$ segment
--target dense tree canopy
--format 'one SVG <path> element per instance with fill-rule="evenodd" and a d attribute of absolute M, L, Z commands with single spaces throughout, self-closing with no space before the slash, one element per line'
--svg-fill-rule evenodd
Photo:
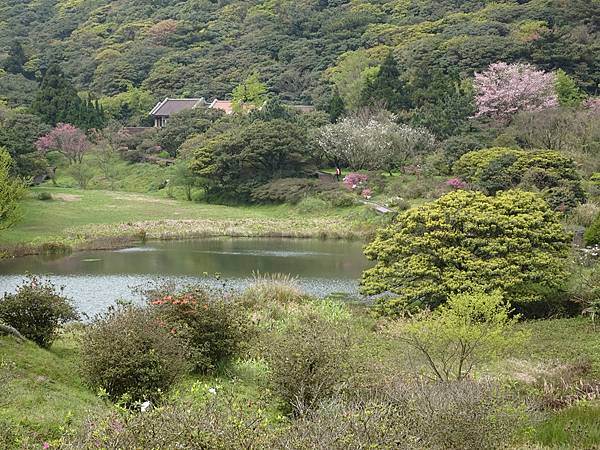
<path fill-rule="evenodd" d="M 18 204 L 24 193 L 24 187 L 21 181 L 12 175 L 12 160 L 9 153 L 4 149 L 0 147 L 0 230 L 9 227 L 18 217 Z"/>
<path fill-rule="evenodd" d="M 563 231 L 559 218 L 537 194 L 518 191 L 507 191 L 490 198 L 478 192 L 456 191 L 433 202 L 402 213 L 393 224 L 379 232 L 375 240 L 366 247 L 365 253 L 369 259 L 376 261 L 376 266 L 364 272 L 362 283 L 363 291 L 370 294 L 393 292 L 397 297 L 383 299 L 382 306 L 388 314 L 398 314 L 408 304 L 436 306 L 445 302 L 450 295 L 473 290 L 501 291 L 510 302 L 524 302 L 538 300 L 558 289 L 565 278 L 565 266 L 569 252 L 570 237 Z"/>
<path fill-rule="evenodd" d="M 538 0 L 505 2 L 440 0 L 339 0 L 319 1 L 271 0 L 267 2 L 256 0 L 213 1 L 209 0 L 114 1 L 6 0 L 0 6 L 0 62 L 12 72 L 0 78 L 23 77 L 22 72 L 40 76 L 51 61 L 58 61 L 73 78 L 78 90 L 92 90 L 98 95 L 114 95 L 134 87 L 143 87 L 157 100 L 166 96 L 225 97 L 252 72 L 258 71 L 271 92 L 279 94 L 283 100 L 319 104 L 328 102 L 328 81 L 336 81 L 323 73 L 327 71 L 351 90 L 340 93 L 348 107 L 355 105 L 346 97 L 354 90 L 359 97 L 362 86 L 392 51 L 403 83 L 409 87 L 415 73 L 425 67 L 445 73 L 457 72 L 464 78 L 498 61 L 514 62 L 525 60 L 546 71 L 562 68 L 580 88 L 591 94 L 597 92 L 600 81 L 600 34 L 596 25 L 600 19 L 599 8 L 590 7 L 590 0 Z M 0 96 L 11 94 L 0 83 Z M 388 72 L 384 63 L 382 76 Z"/>
<path fill-rule="evenodd" d="M 195 174 L 204 180 L 205 187 L 209 196 L 220 200 L 241 202 L 249 200 L 252 189 L 274 179 L 306 175 L 311 168 L 311 159 L 305 130 L 296 124 L 279 119 L 269 121 L 255 121 L 246 127 L 233 129 L 211 139 L 202 147 L 195 151 L 191 166 Z"/>
<path fill-rule="evenodd" d="M 585 195 L 581 182 L 581 178 L 576 169 L 574 162 L 556 151 L 548 150 L 525 150 L 510 148 L 493 148 L 474 151 L 465 154 L 454 164 L 454 173 L 462 179 L 488 194 L 494 195 L 498 191 L 519 187 L 529 190 L 538 190 L 553 208 L 563 210 L 571 208 L 585 200 Z"/>

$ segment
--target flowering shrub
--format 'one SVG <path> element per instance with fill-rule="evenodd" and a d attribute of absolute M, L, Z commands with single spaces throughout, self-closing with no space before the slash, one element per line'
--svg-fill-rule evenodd
<path fill-rule="evenodd" d="M 600 113 L 600 98 L 591 98 L 584 102 L 584 106 L 588 109 L 594 112 L 599 113 Z"/>
<path fill-rule="evenodd" d="M 150 302 L 161 321 L 171 334 L 183 341 L 190 348 L 192 361 L 197 372 L 207 372 L 213 369 L 217 363 L 236 354 L 241 347 L 243 342 L 249 331 L 248 325 L 249 321 L 237 297 L 221 292 L 201 287 L 191 287 L 183 291 L 166 295 L 160 294 Z"/>
<path fill-rule="evenodd" d="M 368 176 L 364 174 L 356 173 L 350 173 L 345 176 L 343 182 L 346 187 L 351 190 L 360 190 L 365 185 L 368 180 Z"/>
<path fill-rule="evenodd" d="M 372 190 L 368 188 L 364 188 L 361 193 L 362 197 L 366 199 L 370 199 L 372 196 Z"/>
<path fill-rule="evenodd" d="M 465 189 L 467 185 L 466 183 L 458 178 L 452 178 L 447 181 L 446 184 L 447 185 L 455 189 Z"/>
<path fill-rule="evenodd" d="M 106 314 L 99 316 L 86 329 L 82 338 L 82 371 L 88 383 L 91 387 L 105 392 L 112 401 L 120 401 L 127 405 L 148 400 L 154 402 L 160 399 L 170 386 L 186 372 L 188 367 L 187 359 L 189 352 L 185 344 L 172 333 L 172 329 L 150 309 L 126 305 L 110 309 Z"/>
<path fill-rule="evenodd" d="M 16 329 L 24 336 L 43 348 L 49 348 L 55 339 L 61 326 L 68 321 L 77 320 L 79 316 L 71 301 L 57 292 L 56 287 L 48 281 L 43 281 L 32 275 L 18 288 L 15 294 L 6 293 L 0 301 L 0 320 Z"/>

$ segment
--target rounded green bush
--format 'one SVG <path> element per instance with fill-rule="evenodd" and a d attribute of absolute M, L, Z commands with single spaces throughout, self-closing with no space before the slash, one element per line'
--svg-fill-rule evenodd
<path fill-rule="evenodd" d="M 110 399 L 128 404 L 147 400 L 158 401 L 174 382 L 187 372 L 188 366 L 187 358 L 189 351 L 185 344 L 172 333 L 172 329 L 158 318 L 154 311 L 144 308 L 128 305 L 110 309 L 106 314 L 97 317 L 86 329 L 82 338 L 82 371 L 89 385 L 94 388 L 104 390 Z"/>
<path fill-rule="evenodd" d="M 42 280 L 32 275 L 20 286 L 14 294 L 5 293 L 0 302 L 0 322 L 4 322 L 16 329 L 24 336 L 43 348 L 49 348 L 57 337 L 60 327 L 67 322 L 79 319 L 79 315 L 69 299 L 60 294 L 51 282 Z"/>

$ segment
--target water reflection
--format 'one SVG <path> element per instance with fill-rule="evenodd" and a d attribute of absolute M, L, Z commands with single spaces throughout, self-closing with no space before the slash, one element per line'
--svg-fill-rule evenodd
<path fill-rule="evenodd" d="M 314 295 L 323 296 L 334 292 L 357 293 L 357 279 L 368 264 L 362 253 L 362 244 L 358 242 L 293 239 L 263 239 L 222 238 L 190 241 L 161 242 L 123 250 L 82 252 L 59 258 L 39 256 L 26 257 L 0 262 L 0 291 L 12 291 L 27 272 L 46 275 L 56 283 L 65 286 L 65 292 L 74 299 L 84 313 L 93 314 L 105 308 L 120 298 L 135 299 L 130 289 L 160 277 L 174 280 L 181 284 L 201 280 L 210 283 L 215 281 L 205 275 L 218 273 L 227 280 L 229 287 L 241 289 L 251 282 L 253 272 L 268 273 L 288 273 L 298 278 L 298 282 L 304 290 Z"/>

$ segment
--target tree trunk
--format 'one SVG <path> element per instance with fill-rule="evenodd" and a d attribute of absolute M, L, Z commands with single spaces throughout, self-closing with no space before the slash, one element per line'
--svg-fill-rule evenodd
<path fill-rule="evenodd" d="M 10 326 L 3 324 L 0 323 L 0 334 L 6 334 L 14 336 L 19 342 L 25 342 L 26 338 L 22 335 L 14 328 Z"/>

